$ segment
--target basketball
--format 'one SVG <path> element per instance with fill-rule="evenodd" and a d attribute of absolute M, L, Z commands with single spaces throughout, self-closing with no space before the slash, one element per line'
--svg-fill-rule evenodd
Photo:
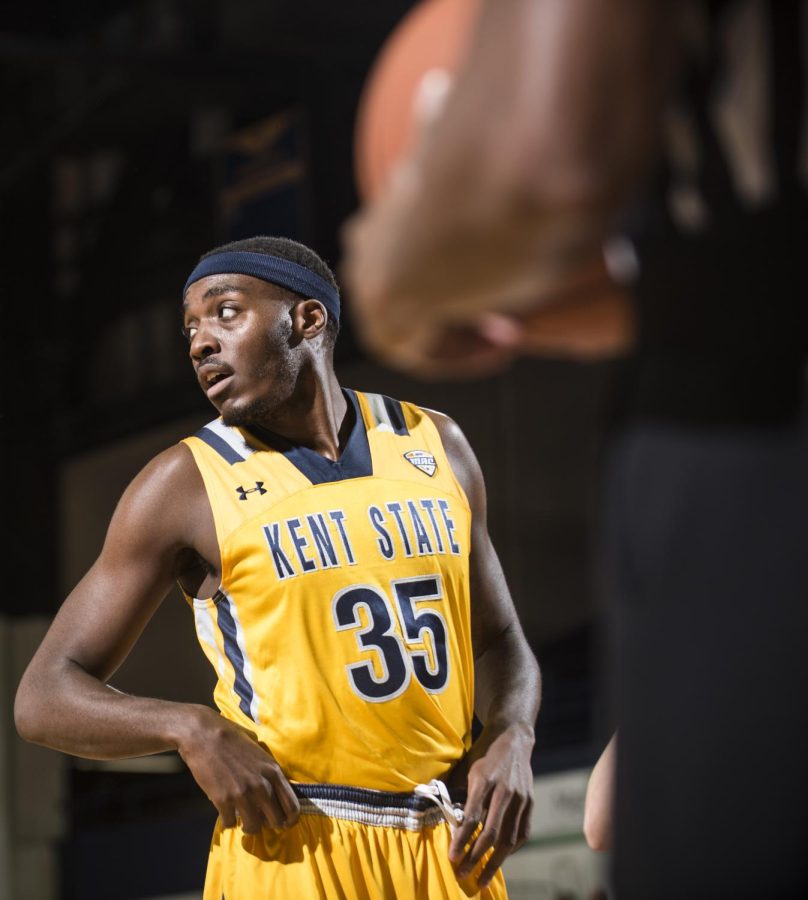
<path fill-rule="evenodd" d="M 477 0 L 424 0 L 407 14 L 384 44 L 370 72 L 360 99 L 355 136 L 355 165 L 357 184 L 362 200 L 371 200 L 384 185 L 398 161 L 405 157 L 412 148 L 416 131 L 415 103 L 425 78 L 436 73 L 453 73 L 459 65 L 469 41 L 479 4 Z"/>

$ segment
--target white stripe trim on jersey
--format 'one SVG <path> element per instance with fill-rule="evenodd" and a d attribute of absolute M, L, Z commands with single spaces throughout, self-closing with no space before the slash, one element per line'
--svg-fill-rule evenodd
<path fill-rule="evenodd" d="M 395 428 L 391 421 L 383 399 L 382 394 L 366 393 L 365 398 L 376 423 L 377 430 L 384 431 L 394 432 Z"/>
<path fill-rule="evenodd" d="M 215 655 L 217 672 L 220 679 L 224 681 L 225 673 L 225 659 L 219 647 L 215 637 L 216 625 L 213 619 L 208 601 L 193 597 L 193 609 L 197 633 L 200 640 L 212 648 Z"/>
<path fill-rule="evenodd" d="M 251 717 L 256 724 L 260 724 L 258 713 L 258 695 L 255 688 L 251 664 L 247 652 L 244 634 L 236 606 L 229 594 L 221 590 L 222 599 L 218 602 L 227 604 L 229 610 L 236 629 L 236 640 L 242 655 L 243 663 L 242 673 L 252 692 L 250 704 Z"/>
<path fill-rule="evenodd" d="M 214 433 L 224 441 L 237 453 L 245 458 L 255 453 L 255 449 L 248 444 L 244 436 L 237 428 L 226 426 L 221 419 L 215 419 L 207 424 L 205 427 Z"/>

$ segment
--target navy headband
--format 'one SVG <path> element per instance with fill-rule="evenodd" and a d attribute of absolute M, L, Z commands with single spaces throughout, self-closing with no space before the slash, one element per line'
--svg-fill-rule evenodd
<path fill-rule="evenodd" d="M 319 300 L 326 309 L 330 317 L 339 323 L 340 315 L 340 301 L 338 291 L 327 281 L 307 268 L 283 258 L 258 252 L 236 251 L 224 251 L 206 257 L 199 262 L 190 275 L 183 290 L 183 295 L 192 284 L 205 277 L 217 274 L 242 274 L 251 276 L 288 289 L 305 297 Z"/>

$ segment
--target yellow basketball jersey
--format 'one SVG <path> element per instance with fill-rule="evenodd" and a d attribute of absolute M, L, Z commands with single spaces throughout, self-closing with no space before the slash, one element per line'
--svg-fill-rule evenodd
<path fill-rule="evenodd" d="M 469 747 L 474 693 L 469 604 L 470 509 L 464 493 L 453 474 L 434 423 L 421 408 L 378 395 L 344 391 L 357 419 L 340 459 L 334 462 L 271 433 L 228 427 L 217 419 L 186 440 L 204 479 L 221 553 L 222 585 L 212 599 L 192 599 L 199 642 L 219 675 L 214 698 L 223 715 L 253 732 L 271 751 L 292 781 L 343 784 L 389 791 L 411 791 L 415 785 L 443 777 Z"/>

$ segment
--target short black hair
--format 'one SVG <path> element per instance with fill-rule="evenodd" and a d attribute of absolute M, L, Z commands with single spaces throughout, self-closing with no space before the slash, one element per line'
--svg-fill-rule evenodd
<path fill-rule="evenodd" d="M 261 253 L 282 258 L 306 268 L 323 279 L 339 293 L 339 287 L 333 272 L 326 263 L 315 251 L 303 244 L 285 237 L 261 235 L 225 243 L 203 254 L 199 261 L 219 253 L 233 251 Z M 325 331 L 325 334 L 332 347 L 338 337 L 340 322 L 329 315 Z M 284 287 L 291 294 L 302 298 L 302 296 Z"/>

